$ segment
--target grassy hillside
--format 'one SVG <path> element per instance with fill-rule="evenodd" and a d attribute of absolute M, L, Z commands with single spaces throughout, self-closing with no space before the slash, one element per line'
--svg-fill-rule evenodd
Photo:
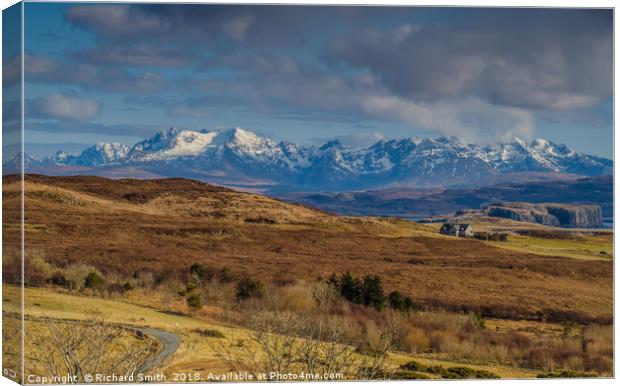
<path fill-rule="evenodd" d="M 612 264 L 608 261 L 581 261 L 563 258 L 546 249 L 545 254 L 534 254 L 526 247 L 501 248 L 478 241 L 439 236 L 435 227 L 391 219 L 341 217 L 257 195 L 242 193 L 182 179 L 145 181 L 131 180 L 114 181 L 96 177 L 52 177 L 28 176 L 26 184 L 27 251 L 58 267 L 80 264 L 93 266 L 105 274 L 130 277 L 137 272 L 147 272 L 158 280 L 177 280 L 193 262 L 226 268 L 234 272 L 251 274 L 266 279 L 312 279 L 349 270 L 354 274 L 376 273 L 384 279 L 386 287 L 409 295 L 425 306 L 476 311 L 489 316 L 556 319 L 570 317 L 586 320 L 610 319 L 612 312 Z M 4 185 L 6 215 L 10 216 L 12 204 L 18 200 L 18 184 L 9 179 Z M 8 248 L 18 238 L 18 224 L 5 222 L 5 244 Z"/>
<path fill-rule="evenodd" d="M 487 244 L 500 248 L 518 252 L 547 256 L 562 256 L 575 259 L 609 261 L 613 259 L 613 232 L 605 229 L 600 230 L 584 229 L 570 229 L 553 227 L 537 224 L 520 222 L 508 219 L 478 215 L 470 215 L 455 217 L 446 217 L 447 221 L 472 224 L 475 231 L 488 232 L 507 232 L 510 236 L 507 242 L 487 242 Z M 438 231 L 443 223 L 433 223 L 428 226 Z"/>
<path fill-rule="evenodd" d="M 107 322 L 152 327 L 179 334 L 182 346 L 165 365 L 165 371 L 180 370 L 195 371 L 260 368 L 265 361 L 247 356 L 281 341 L 321 356 L 333 350 L 356 366 L 347 370 L 348 377 L 363 378 L 460 377 L 491 376 L 474 370 L 483 369 L 504 377 L 519 377 L 564 370 L 579 374 L 611 374 L 612 258 L 582 259 L 598 249 L 611 252 L 611 236 L 592 239 L 559 238 L 549 241 L 547 235 L 512 236 L 506 244 L 438 235 L 437 224 L 427 225 L 391 218 L 343 217 L 259 195 L 239 192 L 184 179 L 154 180 L 109 180 L 97 177 L 60 177 L 26 176 L 26 312 L 32 316 L 85 321 L 93 315 L 105 315 Z M 19 284 L 15 246 L 19 237 L 19 182 L 7 177 L 3 184 L 4 236 L 4 283 Z M 5 316 L 17 310 L 15 287 L 6 286 L 3 298 Z M 400 370 L 400 365 L 413 360 L 419 363 Z M 460 364 L 470 370 L 447 370 Z M 294 370 L 309 364 L 295 362 Z M 227 351 L 237 362 L 225 360 Z"/>

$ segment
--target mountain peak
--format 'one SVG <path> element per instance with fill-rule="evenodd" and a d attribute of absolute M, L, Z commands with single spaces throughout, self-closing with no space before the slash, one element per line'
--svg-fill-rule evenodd
<path fill-rule="evenodd" d="M 86 166 L 92 166 L 112 164 L 118 163 L 124 160 L 131 148 L 125 144 L 100 142 L 86 149 L 77 157 L 69 158 L 67 162 L 71 164 Z"/>
<path fill-rule="evenodd" d="M 533 140 L 531 146 L 536 147 L 543 147 L 551 144 L 553 143 L 542 138 L 537 138 Z"/>
<path fill-rule="evenodd" d="M 240 142 L 247 143 L 255 143 L 263 139 L 255 133 L 251 131 L 238 127 L 230 130 L 230 137 L 235 140 Z"/>
<path fill-rule="evenodd" d="M 325 151 L 330 149 L 339 148 L 344 148 L 344 146 L 342 142 L 340 140 L 336 139 L 331 139 L 333 140 L 330 140 L 324 144 L 319 148 L 321 151 Z"/>
<path fill-rule="evenodd" d="M 150 139 L 154 142 L 161 142 L 169 139 L 174 137 L 178 134 L 179 130 L 173 126 L 172 126 L 166 130 L 163 130 L 159 132 L 152 137 Z"/>
<path fill-rule="evenodd" d="M 513 143 L 518 145 L 524 148 L 528 148 L 529 146 L 528 142 L 518 137 L 514 137 L 513 139 Z"/>

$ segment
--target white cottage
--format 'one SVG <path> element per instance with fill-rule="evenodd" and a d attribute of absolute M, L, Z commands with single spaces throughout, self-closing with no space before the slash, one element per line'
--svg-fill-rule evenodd
<path fill-rule="evenodd" d="M 474 232 L 473 228 L 470 224 L 450 223 L 446 223 L 441 226 L 440 232 L 441 234 L 453 236 L 458 237 L 474 237 Z"/>

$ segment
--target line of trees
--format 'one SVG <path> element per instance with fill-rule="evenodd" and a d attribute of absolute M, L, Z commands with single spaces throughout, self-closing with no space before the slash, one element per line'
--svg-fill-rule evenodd
<path fill-rule="evenodd" d="M 348 271 L 339 277 L 335 273 L 327 280 L 328 284 L 335 286 L 340 294 L 348 301 L 356 304 L 360 304 L 380 310 L 388 307 L 402 312 L 408 314 L 412 311 L 418 308 L 417 306 L 409 296 L 403 296 L 399 291 L 392 291 L 386 297 L 380 278 L 376 275 L 366 275 L 362 277 L 355 277 Z"/>
<path fill-rule="evenodd" d="M 395 290 L 386 295 L 380 277 L 376 275 L 367 275 L 356 278 L 348 271 L 340 276 L 333 274 L 327 279 L 326 283 L 331 286 L 346 300 L 352 303 L 374 308 L 379 311 L 386 308 L 394 309 L 408 315 L 413 311 L 419 308 L 409 296 L 405 296 Z M 238 277 L 225 268 L 220 270 L 207 267 L 199 263 L 195 263 L 189 268 L 188 281 L 184 288 L 179 294 L 186 297 L 189 308 L 195 310 L 201 309 L 203 305 L 200 287 L 214 279 L 222 282 L 235 282 L 235 300 L 239 302 L 247 299 L 264 297 L 265 286 L 258 280 L 246 275 Z"/>

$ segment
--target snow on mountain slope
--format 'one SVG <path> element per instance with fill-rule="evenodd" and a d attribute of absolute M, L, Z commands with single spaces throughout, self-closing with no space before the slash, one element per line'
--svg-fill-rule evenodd
<path fill-rule="evenodd" d="M 307 164 L 307 154 L 300 148 L 283 142 L 279 144 L 269 138 L 261 137 L 250 131 L 240 128 L 235 128 L 221 134 L 224 140 L 222 145 L 233 155 L 235 156 L 237 161 L 243 164 L 254 164 L 261 168 L 274 169 L 272 170 L 283 169 L 289 171 L 299 170 L 303 164 Z"/>
<path fill-rule="evenodd" d="M 35 157 L 30 156 L 26 153 L 19 152 L 19 153 L 7 159 L 3 160 L 2 169 L 3 167 L 3 174 L 8 174 L 21 173 L 22 165 L 23 161 L 23 168 L 27 170 L 40 164 L 41 160 Z"/>
<path fill-rule="evenodd" d="M 96 166 L 113 164 L 121 162 L 126 159 L 128 153 L 130 148 L 127 145 L 118 143 L 98 143 L 93 146 L 85 150 L 78 156 L 73 158 L 65 154 L 57 153 L 56 156 L 57 162 L 60 162 L 63 158 L 67 160 L 66 162 L 70 164 L 84 166 Z"/>
<path fill-rule="evenodd" d="M 52 156 L 47 157 L 42 160 L 43 163 L 48 163 L 56 165 L 67 165 L 72 163 L 72 161 L 77 157 L 73 156 L 72 156 L 62 150 L 57 152 Z"/>
<path fill-rule="evenodd" d="M 156 135 L 137 144 L 130 150 L 127 156 L 127 160 L 142 162 L 167 160 L 182 157 L 196 156 L 206 152 L 211 147 L 214 140 L 218 134 L 217 132 L 209 132 L 184 130 L 180 131 L 173 127 L 165 131 L 156 134 Z"/>
<path fill-rule="evenodd" d="M 248 130 L 240 128 L 222 131 L 195 131 L 170 128 L 140 142 L 130 148 L 126 145 L 101 143 L 85 150 L 77 157 L 61 152 L 41 160 L 29 158 L 27 165 L 129 166 L 161 171 L 164 176 L 169 169 L 190 177 L 197 172 L 220 176 L 239 175 L 291 186 L 306 186 L 317 190 L 360 189 L 399 185 L 431 186 L 480 185 L 502 174 L 523 172 L 568 173 L 583 175 L 604 175 L 612 172 L 613 161 L 577 152 L 564 145 L 537 138 L 531 143 L 515 138 L 512 142 L 483 147 L 465 142 L 455 137 L 393 139 L 379 141 L 367 148 L 353 149 L 334 139 L 320 147 L 304 146 L 285 141 L 279 143 Z"/>
<path fill-rule="evenodd" d="M 186 161 L 190 159 L 198 159 L 204 166 L 215 167 L 226 163 L 266 170 L 291 172 L 298 171 L 309 164 L 309 158 L 312 154 L 307 149 L 288 142 L 277 143 L 269 138 L 262 137 L 250 131 L 239 128 L 223 131 L 197 131 L 184 130 L 180 131 L 174 128 L 161 132 L 135 145 L 128 154 L 127 161 L 133 163 L 142 163 L 155 161 L 169 163 L 179 160 Z"/>

